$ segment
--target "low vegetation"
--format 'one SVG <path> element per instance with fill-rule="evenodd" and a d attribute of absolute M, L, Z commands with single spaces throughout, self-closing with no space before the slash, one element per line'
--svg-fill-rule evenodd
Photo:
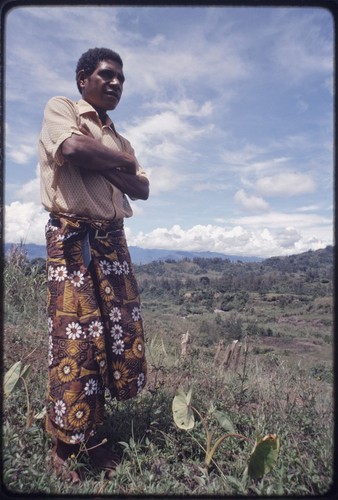
<path fill-rule="evenodd" d="M 141 291 L 148 352 L 149 376 L 147 388 L 138 398 L 123 403 L 108 399 L 106 403 L 106 420 L 102 430 L 108 432 L 109 440 L 123 448 L 124 458 L 113 479 L 108 480 L 86 463 L 86 478 L 79 487 L 62 483 L 52 474 L 49 461 L 50 438 L 44 431 L 44 404 L 47 364 L 47 341 L 45 312 L 46 286 L 43 261 L 39 260 L 29 262 L 21 246 L 12 249 L 6 259 L 4 274 L 4 372 L 16 365 L 16 383 L 6 393 L 3 408 L 3 485 L 13 494 L 83 495 L 224 495 L 275 496 L 322 495 L 329 492 L 333 482 L 333 374 L 332 365 L 333 345 L 332 330 L 333 308 L 333 247 L 289 257 L 268 259 L 259 263 L 236 263 L 219 259 L 203 259 L 157 262 L 135 268 Z M 280 451 L 272 467 L 257 476 L 248 474 L 248 461 L 254 446 L 264 436 L 270 436 Z M 198 418 L 185 430 L 175 424 L 172 407 L 175 396 L 189 393 L 191 388 L 191 404 L 203 418 Z M 229 436 L 215 450 L 211 445 L 221 439 L 230 423 L 229 433 L 246 439 Z M 206 444 L 206 429 L 213 429 L 209 450 Z"/>

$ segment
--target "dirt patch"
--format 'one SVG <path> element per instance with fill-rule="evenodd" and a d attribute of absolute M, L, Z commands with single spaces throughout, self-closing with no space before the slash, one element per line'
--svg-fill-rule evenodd
<path fill-rule="evenodd" d="M 288 338 L 276 337 L 265 337 L 257 339 L 254 345 L 258 345 L 261 347 L 266 347 L 274 349 L 277 354 L 287 351 L 292 355 L 300 356 L 301 357 L 305 354 L 310 354 L 312 359 L 315 358 L 318 360 L 325 361 L 331 360 L 333 355 L 333 350 L 331 345 L 322 343 L 316 339 L 309 339 L 289 337 Z"/>
<path fill-rule="evenodd" d="M 276 323 L 279 324 L 288 324 L 300 326 L 323 326 L 323 323 L 321 319 L 308 319 L 297 316 L 282 316 L 277 319 Z"/>

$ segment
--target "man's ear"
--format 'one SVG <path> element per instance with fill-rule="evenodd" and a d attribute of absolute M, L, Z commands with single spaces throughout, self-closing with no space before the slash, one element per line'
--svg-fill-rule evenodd
<path fill-rule="evenodd" d="M 77 75 L 76 79 L 78 84 L 81 89 L 83 89 L 85 84 L 85 73 L 83 69 L 77 73 Z"/>

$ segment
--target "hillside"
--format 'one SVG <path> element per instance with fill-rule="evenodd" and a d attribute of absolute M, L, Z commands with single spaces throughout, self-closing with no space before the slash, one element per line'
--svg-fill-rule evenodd
<path fill-rule="evenodd" d="M 195 257 L 191 259 L 186 258 L 179 261 L 168 259 L 164 261 L 155 261 L 135 267 L 142 278 L 150 277 L 166 279 L 173 283 L 178 280 L 183 285 L 187 280 L 194 281 L 202 281 L 224 287 L 228 290 L 265 291 L 276 291 L 280 289 L 306 287 L 306 284 L 318 281 L 324 284 L 333 281 L 333 246 L 327 246 L 326 248 L 315 251 L 310 251 L 286 257 L 275 257 L 256 262 L 233 261 L 217 257 L 211 258 Z"/>
<path fill-rule="evenodd" d="M 112 479 L 106 482 L 93 468 L 86 466 L 86 479 L 78 489 L 55 478 L 46 459 L 51 439 L 45 434 L 43 414 L 46 386 L 48 335 L 46 312 L 46 284 L 45 263 L 43 259 L 27 261 L 19 252 L 10 256 L 4 270 L 4 373 L 21 359 L 25 367 L 25 383 L 19 384 L 4 401 L 3 413 L 4 429 L 4 484 L 14 495 L 23 493 L 67 495 L 168 496 L 169 491 L 184 496 L 245 496 L 270 497 L 307 496 L 318 497 L 326 494 L 333 477 L 333 267 L 333 247 L 288 257 L 276 257 L 259 262 L 236 262 L 220 257 L 205 258 L 200 256 L 175 260 L 171 258 L 135 266 L 141 294 L 148 364 L 147 387 L 135 400 L 120 402 L 107 399 L 105 425 L 109 432 L 110 444 L 123 446 L 123 462 Z M 196 426 L 186 434 L 173 423 L 172 402 L 177 388 L 192 389 L 192 408 L 198 409 L 212 431 L 214 442 L 232 427 L 237 435 L 223 441 L 210 470 L 204 467 L 205 436 L 201 418 L 195 410 Z M 257 435 L 276 434 L 280 439 L 280 454 L 275 468 L 262 479 L 249 479 L 244 472 Z M 75 455 L 69 466 L 79 467 Z"/>
<path fill-rule="evenodd" d="M 196 347 L 211 347 L 221 341 L 226 344 L 233 340 L 253 337 L 257 349 L 268 343 L 270 352 L 280 352 L 287 351 L 291 357 L 301 354 L 301 347 L 305 339 L 312 344 L 307 362 L 314 356 L 328 360 L 333 324 L 333 246 L 288 257 L 268 259 L 261 262 L 242 263 L 221 259 L 207 259 L 195 258 L 191 260 L 158 262 L 136 267 L 143 305 L 148 322 L 150 335 L 156 334 L 156 316 L 161 317 L 161 330 L 173 331 L 172 341 L 178 345 L 180 337 L 188 328 Z M 317 338 L 326 339 L 323 345 Z"/>
<path fill-rule="evenodd" d="M 147 249 L 134 246 L 130 246 L 129 249 L 133 262 L 139 265 L 146 264 L 155 261 L 174 260 L 176 261 L 186 259 L 199 258 L 213 258 L 228 259 L 232 261 L 242 260 L 244 262 L 259 261 L 263 260 L 258 257 L 251 257 L 231 255 L 227 255 L 215 252 L 198 252 L 174 250 L 154 249 Z M 39 258 L 46 258 L 46 249 L 44 245 L 28 244 L 24 244 L 23 247 L 27 254 L 28 259 L 31 260 Z M 4 248 L 6 255 L 13 246 L 17 246 L 17 244 L 9 243 L 5 243 Z"/>

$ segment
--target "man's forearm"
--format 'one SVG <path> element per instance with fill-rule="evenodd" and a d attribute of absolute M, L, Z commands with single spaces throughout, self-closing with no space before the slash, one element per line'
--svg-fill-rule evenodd
<path fill-rule="evenodd" d="M 149 195 L 149 183 L 147 177 L 140 175 L 136 175 L 136 161 L 133 155 L 128 153 L 110 149 L 89 135 L 79 135 L 73 134 L 70 138 L 66 139 L 62 145 L 62 152 L 65 158 L 71 163 L 82 168 L 95 171 L 106 178 L 120 190 L 132 198 L 146 200 Z"/>
<path fill-rule="evenodd" d="M 121 171 L 115 170 L 106 170 L 99 173 L 107 179 L 115 186 L 130 197 L 136 199 L 147 200 L 149 195 L 149 181 L 145 176 L 132 174 Z"/>
<path fill-rule="evenodd" d="M 62 145 L 62 155 L 71 163 L 82 168 L 93 170 L 102 173 L 109 170 L 110 171 L 117 168 L 128 173 L 136 173 L 136 165 L 135 158 L 130 154 L 125 152 L 121 152 L 117 150 L 112 150 L 93 138 L 83 135 L 79 135 L 73 134 L 70 138 L 66 139 Z"/>

